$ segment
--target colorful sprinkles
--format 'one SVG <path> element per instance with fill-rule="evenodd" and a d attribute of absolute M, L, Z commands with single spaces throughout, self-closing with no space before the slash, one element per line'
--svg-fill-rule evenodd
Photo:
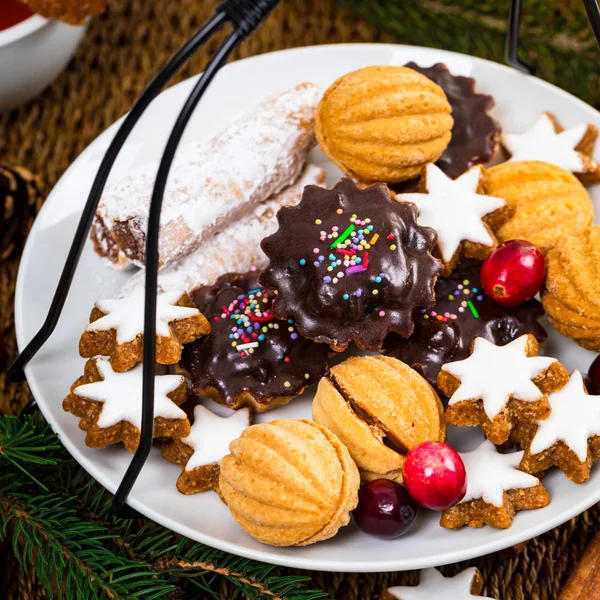
<path fill-rule="evenodd" d="M 270 308 L 273 295 L 259 287 L 237 296 L 228 306 L 222 306 L 221 319 L 230 319 L 232 324 L 229 336 L 232 347 L 236 348 L 241 358 L 251 355 L 267 338 L 270 331 L 280 329 L 280 324 L 275 319 Z M 288 319 L 287 324 L 287 329 L 292 340 L 298 339 L 298 334 L 293 319 Z M 289 357 L 285 357 L 285 362 L 289 362 Z"/>
<path fill-rule="evenodd" d="M 470 281 L 464 279 L 462 283 L 457 285 L 457 289 L 452 293 L 448 295 L 448 300 L 452 301 L 456 301 L 458 305 L 455 312 L 446 311 L 442 314 L 438 314 L 435 310 L 430 310 L 422 309 L 421 312 L 425 320 L 432 319 L 445 323 L 458 318 L 459 314 L 469 311 L 475 319 L 479 319 L 479 313 L 474 303 L 475 301 L 482 302 L 484 298 L 479 289 L 474 287 L 470 288 Z"/>

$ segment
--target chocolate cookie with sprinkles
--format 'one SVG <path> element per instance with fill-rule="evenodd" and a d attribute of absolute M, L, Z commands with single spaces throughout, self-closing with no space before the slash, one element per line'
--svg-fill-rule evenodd
<path fill-rule="evenodd" d="M 243 274 L 231 273 L 223 275 L 211 286 L 200 287 L 191 293 L 192 299 L 212 325 L 212 333 L 199 342 L 185 346 L 180 366 L 191 380 L 194 393 L 200 396 L 207 396 L 230 408 L 236 409 L 246 406 L 260 412 L 285 404 L 326 373 L 329 348 L 306 339 L 299 334 L 293 319 L 281 320 L 275 318 L 271 310 L 274 294 L 257 283 L 259 271 L 254 270 Z"/>
<path fill-rule="evenodd" d="M 469 356 L 472 342 L 479 336 L 497 345 L 503 346 L 525 334 L 533 334 L 539 343 L 545 341 L 547 334 L 538 321 L 545 314 L 540 302 L 533 300 L 517 307 L 506 307 L 496 303 L 488 297 L 482 288 L 480 280 L 481 261 L 473 259 L 462 259 L 449 278 L 439 278 L 435 288 L 436 300 L 434 308 L 417 310 L 414 315 L 415 327 L 413 335 L 407 339 L 391 333 L 385 340 L 384 349 L 385 353 L 401 360 L 419 372 L 435 387 L 437 376 L 443 364 L 464 359 Z"/>
<path fill-rule="evenodd" d="M 328 345 L 335 351 L 342 351 L 352 342 L 367 350 L 379 350 L 388 332 L 393 331 L 405 337 L 412 334 L 414 309 L 431 307 L 434 303 L 434 286 L 443 266 L 431 253 L 436 241 L 435 230 L 417 224 L 417 207 L 410 202 L 398 203 L 392 201 L 387 186 L 378 183 L 362 190 L 346 177 L 331 189 L 307 185 L 299 206 L 282 208 L 277 215 L 279 227 L 276 233 L 262 241 L 262 248 L 270 262 L 261 276 L 261 283 L 278 292 L 273 304 L 273 313 L 279 318 L 293 318 L 301 334 L 310 339 Z"/>

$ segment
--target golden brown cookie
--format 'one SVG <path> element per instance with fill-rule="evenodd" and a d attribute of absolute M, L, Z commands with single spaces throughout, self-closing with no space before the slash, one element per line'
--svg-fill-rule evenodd
<path fill-rule="evenodd" d="M 560 236 L 571 233 L 575 233 L 592 224 L 594 216 L 592 203 L 588 193 L 575 176 L 560 167 L 537 161 L 505 162 L 487 170 L 484 187 L 487 194 L 505 199 L 513 212 L 513 216 L 505 223 L 495 230 L 495 234 L 500 242 L 516 239 L 524 239 L 534 244 L 545 254 L 550 250 Z"/>
<path fill-rule="evenodd" d="M 246 429 L 239 438 L 230 444 L 230 454 L 223 458 L 220 465 L 219 492 L 238 524 L 251 536 L 263 543 L 275 546 L 304 546 L 333 537 L 350 519 L 350 512 L 358 504 L 359 473 L 346 448 L 334 434 L 324 427 L 308 420 L 276 420 L 265 424 L 254 425 Z"/>
<path fill-rule="evenodd" d="M 575 174 L 586 186 L 600 181 L 600 165 L 591 157 L 598 134 L 598 129 L 594 125 L 579 124 L 565 130 L 552 113 L 546 112 L 541 114 L 529 130 L 522 133 L 503 133 L 502 142 L 504 146 L 511 155 L 513 161 L 531 160 L 542 161 L 555 165 Z"/>
<path fill-rule="evenodd" d="M 435 164 L 429 164 L 422 173 L 420 185 L 421 193 L 408 193 L 396 194 L 395 201 L 412 202 L 417 206 L 418 214 L 417 222 L 422 226 L 434 229 L 438 237 L 434 255 L 442 260 L 444 267 L 443 276 L 449 276 L 462 257 L 484 260 L 499 243 L 492 232 L 509 219 L 512 213 L 505 200 L 484 194 L 484 183 L 485 171 L 479 164 L 455 179 L 451 179 Z"/>
<path fill-rule="evenodd" d="M 427 440 L 444 441 L 446 433 L 441 401 L 431 386 L 415 371 L 397 359 L 383 356 L 353 357 L 332 368 L 329 377 L 321 379 L 313 403 L 313 419 L 334 432 L 346 446 L 359 469 L 363 480 L 368 481 L 380 478 L 402 481 L 402 467 L 407 451 Z"/>
<path fill-rule="evenodd" d="M 47 18 L 57 18 L 67 23 L 75 25 L 80 25 L 84 23 L 86 18 L 89 16 L 102 14 L 106 8 L 106 0 L 21 0 L 23 4 L 27 5 L 35 12 Z"/>
<path fill-rule="evenodd" d="M 107 359 L 97 357 L 86 361 L 84 375 L 73 383 L 70 394 L 63 401 L 63 409 L 80 418 L 80 428 L 87 432 L 85 443 L 89 448 L 102 448 L 121 442 L 132 453 L 136 451 L 139 443 L 141 429 L 143 368 L 141 364 L 124 373 L 115 372 Z M 189 435 L 190 427 L 187 415 L 179 406 L 187 399 L 187 389 L 185 379 L 178 375 L 161 375 L 155 377 L 154 422 L 154 438 L 174 439 Z"/>
<path fill-rule="evenodd" d="M 119 373 L 128 370 L 143 360 L 144 300 L 144 287 L 136 286 L 128 297 L 102 300 L 97 302 L 90 315 L 90 323 L 80 338 L 79 349 L 80 355 L 85 358 L 90 358 L 98 355 L 109 356 L 113 369 Z M 179 362 L 184 344 L 188 344 L 209 333 L 211 328 L 208 322 L 195 306 L 188 293 L 184 291 L 170 291 L 157 294 L 156 361 L 161 364 L 171 365 Z"/>
<path fill-rule="evenodd" d="M 317 109 L 316 124 L 317 141 L 327 156 L 347 174 L 363 182 L 398 182 L 418 177 L 427 163 L 436 161 L 450 143 L 453 122 L 450 105 L 442 88 L 423 75 L 408 68 L 396 66 L 371 66 L 343 75 L 327 89 Z"/>
<path fill-rule="evenodd" d="M 600 457 L 600 396 L 588 395 L 581 372 L 575 371 L 566 385 L 548 397 L 551 408 L 551 413 L 548 419 L 535 423 L 526 431 L 525 450 L 520 468 L 530 473 L 542 473 L 552 466 L 560 468 L 569 479 L 578 484 L 583 483 L 589 479 L 592 461 Z"/>
<path fill-rule="evenodd" d="M 546 282 L 541 294 L 542 302 L 552 325 L 563 335 L 571 338 L 581 346 L 593 351 L 600 352 L 600 226 L 592 226 L 559 239 L 553 249 L 547 256 L 547 275 Z"/>
<path fill-rule="evenodd" d="M 471 355 L 466 359 L 445 364 L 438 375 L 437 383 L 440 390 L 450 398 L 445 416 L 447 424 L 461 426 L 482 426 L 487 439 L 499 446 L 507 441 L 514 426 L 518 424 L 531 423 L 548 417 L 550 410 L 547 395 L 561 388 L 568 381 L 568 372 L 555 358 L 539 356 L 539 345 L 534 335 L 526 334 L 503 346 L 496 345 L 480 337 L 473 342 Z"/>
<path fill-rule="evenodd" d="M 243 408 L 224 418 L 214 413 L 203 405 L 199 404 L 194 407 L 190 434 L 182 438 L 171 440 L 162 445 L 162 454 L 166 460 L 178 464 L 184 468 L 177 481 L 177 489 L 184 494 L 192 494 L 216 487 L 218 483 L 219 467 L 220 460 L 229 453 L 229 444 L 240 436 L 243 431 L 250 425 L 251 417 L 251 411 L 247 408 Z"/>
<path fill-rule="evenodd" d="M 440 523 L 443 528 L 457 529 L 466 525 L 475 528 L 481 527 L 485 524 L 495 528 L 505 529 L 511 526 L 515 512 L 521 510 L 540 508 L 547 506 L 550 501 L 549 495 L 538 479 L 532 475 L 519 470 L 519 464 L 523 455 L 523 451 L 505 454 L 501 454 L 491 442 L 485 440 L 474 451 L 459 453 L 467 473 L 467 491 L 464 497 L 459 503 L 443 512 Z"/>

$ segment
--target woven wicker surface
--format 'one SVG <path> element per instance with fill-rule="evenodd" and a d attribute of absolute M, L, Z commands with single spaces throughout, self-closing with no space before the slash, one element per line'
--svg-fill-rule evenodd
<path fill-rule="evenodd" d="M 0 115 L 0 163 L 24 166 L 43 177 L 48 185 L 53 185 L 76 156 L 103 130 L 124 113 L 160 64 L 211 14 L 216 2 L 197 0 L 114 0 L 104 17 L 93 20 L 75 59 L 54 85 L 40 97 L 18 110 Z M 486 584 L 484 593 L 499 600 L 554 600 L 591 537 L 600 514 L 597 507 L 554 531 L 514 548 L 470 562 L 482 570 Z M 253 37 L 236 52 L 235 58 L 296 46 L 338 42 L 388 41 L 346 9 L 336 6 L 333 0 L 286 0 Z M 327 590 L 335 599 L 364 600 L 377 598 L 382 589 L 392 584 L 414 582 L 417 574 L 335 574 L 313 573 L 313 585 Z M 31 600 L 44 597 L 33 576 L 25 575 L 10 557 L 8 549 L 0 547 L 0 598 L 8 600 Z M 0 263 L 0 335 L 4 333 L 9 355 L 14 357 L 13 300 L 18 258 Z M 0 371 L 0 413 L 17 413 L 30 397 L 27 386 L 10 384 Z M 180 74 L 179 79 L 198 72 L 219 41 L 214 40 Z M 235 598 L 231 589 L 225 584 L 222 590 L 222 599 Z M 453 573 L 466 566 L 462 564 L 444 568 L 445 574 Z M 395 543 L 410 543 L 410 537 Z"/>

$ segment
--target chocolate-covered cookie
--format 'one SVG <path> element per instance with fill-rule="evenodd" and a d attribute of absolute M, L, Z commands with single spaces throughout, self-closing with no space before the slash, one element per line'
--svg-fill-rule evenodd
<path fill-rule="evenodd" d="M 481 260 L 463 259 L 448 278 L 440 278 L 435 286 L 436 303 L 433 309 L 414 311 L 415 329 L 413 334 L 408 340 L 392 334 L 387 337 L 384 346 L 385 353 L 405 362 L 419 372 L 434 386 L 442 364 L 467 358 L 470 353 L 470 346 L 476 337 L 482 337 L 497 345 L 504 345 L 524 334 L 533 334 L 540 343 L 548 336 L 538 320 L 545 313 L 538 300 L 532 300 L 520 306 L 512 308 L 499 305 L 489 298 L 481 287 L 480 276 Z"/>
<path fill-rule="evenodd" d="M 402 336 L 411 335 L 413 328 L 413 310 L 418 307 L 428 307 L 434 304 L 434 284 L 441 270 L 441 263 L 430 254 L 436 240 L 434 229 L 418 226 L 416 208 L 412 203 L 396 203 L 390 200 L 388 186 L 377 184 L 361 190 L 349 179 L 342 179 L 332 190 L 308 185 L 299 206 L 282 208 L 278 214 L 279 230 L 263 241 L 262 248 L 271 262 L 259 279 L 265 286 L 277 290 L 278 294 L 273 304 L 273 313 L 280 318 L 293 318 L 301 334 L 310 339 L 330 345 L 335 351 L 343 351 L 352 340 L 362 349 L 379 350 L 387 333 L 393 331 Z"/>
<path fill-rule="evenodd" d="M 436 83 L 443 89 L 452 108 L 452 115 L 454 122 L 450 143 L 436 164 L 441 170 L 454 179 L 475 165 L 486 163 L 492 159 L 499 145 L 501 130 L 500 124 L 492 118 L 489 112 L 494 105 L 494 97 L 475 92 L 476 83 L 473 78 L 453 75 L 444 64 L 438 63 L 430 67 L 422 67 L 413 62 L 409 62 L 405 66 L 424 75 Z M 404 193 L 418 191 L 419 180 L 415 179 L 392 186 L 395 192 Z"/>
<path fill-rule="evenodd" d="M 305 387 L 317 381 L 327 370 L 328 348 L 314 343 L 300 336 L 293 320 L 277 320 L 270 311 L 274 294 L 258 284 L 258 271 L 241 274 L 232 273 L 221 276 L 214 285 L 201 287 L 191 293 L 192 299 L 211 324 L 213 333 L 183 348 L 181 366 L 190 376 L 193 391 L 198 395 L 207 396 L 231 408 L 250 406 L 259 412 L 284 404 L 303 391 Z"/>

